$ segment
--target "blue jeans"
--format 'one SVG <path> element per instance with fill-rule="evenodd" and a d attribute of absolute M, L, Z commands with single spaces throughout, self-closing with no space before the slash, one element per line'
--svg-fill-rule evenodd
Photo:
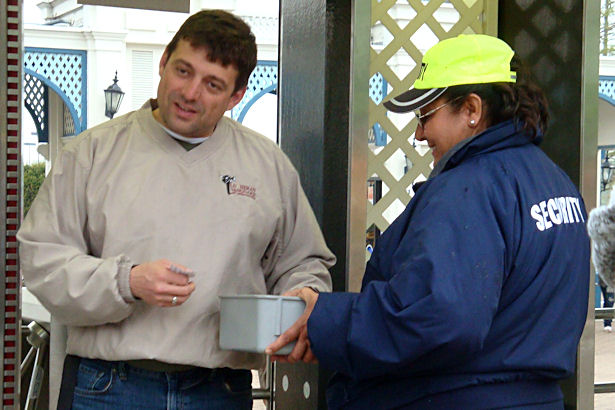
<path fill-rule="evenodd" d="M 174 409 L 241 410 L 252 410 L 251 375 L 250 370 L 235 370 L 224 368 L 210 370 L 200 368 L 179 372 L 166 373 L 146 370 L 130 366 L 123 362 L 113 362 L 83 358 L 79 366 L 72 407 L 77 410 L 114 409 L 144 409 L 152 410 L 159 409 L 170 410 Z"/>
<path fill-rule="evenodd" d="M 604 308 L 608 308 L 613 307 L 614 300 L 614 296 L 613 293 L 608 291 L 608 286 L 600 286 L 603 299 L 603 306 Z M 605 319 L 604 322 L 604 327 L 611 326 L 612 324 L 612 320 L 610 319 Z"/>

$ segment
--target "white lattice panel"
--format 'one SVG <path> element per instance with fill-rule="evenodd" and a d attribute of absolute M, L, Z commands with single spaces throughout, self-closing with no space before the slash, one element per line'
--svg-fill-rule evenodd
<path fill-rule="evenodd" d="M 382 100 L 401 93 L 411 86 L 418 74 L 423 53 L 438 41 L 464 33 L 494 33 L 497 26 L 496 2 L 485 0 L 432 0 L 428 1 L 414 0 L 372 0 L 372 33 L 370 71 L 370 99 L 369 114 L 370 126 L 368 162 L 368 178 L 380 180 L 382 185 L 382 198 L 368 198 L 367 228 L 374 225 L 382 232 L 403 210 L 413 195 L 412 184 L 427 178 L 433 166 L 433 159 L 427 147 L 414 140 L 415 120 L 413 114 L 396 114 L 388 112 L 381 104 Z"/>
<path fill-rule="evenodd" d="M 249 105 L 254 99 L 259 97 L 261 92 L 265 89 L 270 88 L 275 89 L 277 85 L 278 67 L 276 61 L 259 61 L 257 65 L 249 77 L 246 91 L 242 99 L 231 111 L 231 118 L 235 119 L 239 119 L 245 114 L 244 109 L 246 106 L 249 110 Z"/>

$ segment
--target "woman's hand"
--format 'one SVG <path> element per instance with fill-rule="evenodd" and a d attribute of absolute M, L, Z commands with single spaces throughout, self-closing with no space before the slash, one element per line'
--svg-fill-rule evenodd
<path fill-rule="evenodd" d="M 307 363 L 317 363 L 317 359 L 314 355 L 310 347 L 307 330 L 307 323 L 317 301 L 319 294 L 307 286 L 299 290 L 293 290 L 283 294 L 286 296 L 297 296 L 304 300 L 306 304 L 304 312 L 295 323 L 266 348 L 265 353 L 272 356 L 272 361 L 279 361 L 285 363 L 294 363 L 300 361 Z M 274 355 L 277 351 L 289 343 L 297 341 L 291 353 L 286 356 Z"/>

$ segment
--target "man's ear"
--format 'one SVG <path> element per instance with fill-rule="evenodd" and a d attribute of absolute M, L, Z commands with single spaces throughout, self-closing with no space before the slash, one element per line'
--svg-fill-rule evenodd
<path fill-rule="evenodd" d="M 159 65 L 159 75 L 162 77 L 163 72 L 165 67 L 168 60 L 168 52 L 165 48 L 165 50 L 160 60 Z"/>
<path fill-rule="evenodd" d="M 244 86 L 244 87 L 236 91 L 232 94 L 231 98 L 227 107 L 227 110 L 230 110 L 236 106 L 242 99 L 246 91 L 247 87 L 248 86 Z"/>

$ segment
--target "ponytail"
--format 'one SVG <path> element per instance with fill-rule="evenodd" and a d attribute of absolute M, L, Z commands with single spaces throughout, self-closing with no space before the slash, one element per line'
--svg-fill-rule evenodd
<path fill-rule="evenodd" d="M 546 132 L 549 118 L 547 99 L 542 91 L 531 79 L 530 74 L 523 68 L 519 59 L 515 56 L 511 62 L 511 70 L 518 72 L 516 83 L 503 82 L 497 83 L 474 84 L 450 86 L 445 93 L 454 108 L 459 109 L 462 105 L 465 98 L 460 98 L 454 101 L 457 97 L 466 97 L 472 93 L 477 94 L 481 99 L 486 112 L 487 124 L 491 126 L 512 119 L 520 127 L 533 138 Z"/>

